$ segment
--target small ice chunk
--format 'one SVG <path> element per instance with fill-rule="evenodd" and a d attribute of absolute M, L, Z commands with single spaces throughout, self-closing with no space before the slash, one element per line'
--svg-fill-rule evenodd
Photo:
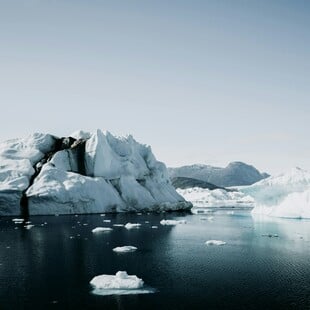
<path fill-rule="evenodd" d="M 153 229 L 157 229 L 159 227 L 155 225 L 150 227 Z"/>
<path fill-rule="evenodd" d="M 130 223 L 130 222 L 126 224 L 125 227 L 127 229 L 131 229 L 138 228 L 142 225 L 139 223 Z"/>
<path fill-rule="evenodd" d="M 209 240 L 204 243 L 209 246 L 210 245 L 216 245 L 221 246 L 226 244 L 226 242 L 219 240 Z"/>
<path fill-rule="evenodd" d="M 103 222 L 110 223 L 112 221 L 110 220 L 103 220 Z"/>
<path fill-rule="evenodd" d="M 94 277 L 90 282 L 91 285 L 95 288 L 101 290 L 129 290 L 140 289 L 144 286 L 144 281 L 136 276 L 137 275 L 128 275 L 126 271 L 119 271 L 114 275 L 105 275 L 105 274 Z"/>
<path fill-rule="evenodd" d="M 161 220 L 160 223 L 162 225 L 175 225 L 182 224 L 186 224 L 186 220 Z"/>
<path fill-rule="evenodd" d="M 93 233 L 103 232 L 107 232 L 112 230 L 112 228 L 108 227 L 97 227 L 93 229 L 92 232 Z"/>
<path fill-rule="evenodd" d="M 115 252 L 122 253 L 133 252 L 137 250 L 137 247 L 131 246 L 123 246 L 121 247 L 117 247 L 113 248 L 114 253 Z"/>
<path fill-rule="evenodd" d="M 19 224 L 24 222 L 24 219 L 20 218 L 15 218 L 11 220 L 16 224 Z"/>
<path fill-rule="evenodd" d="M 34 227 L 34 225 L 28 224 L 29 225 L 25 225 L 24 227 L 29 230 L 30 229 L 33 227 Z"/>
<path fill-rule="evenodd" d="M 100 214 L 101 217 L 106 216 L 105 214 Z"/>
<path fill-rule="evenodd" d="M 125 225 L 123 224 L 113 224 L 113 226 L 118 227 L 123 227 Z"/>

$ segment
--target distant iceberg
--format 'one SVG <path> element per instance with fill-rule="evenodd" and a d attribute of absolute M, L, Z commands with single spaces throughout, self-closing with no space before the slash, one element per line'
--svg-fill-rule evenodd
<path fill-rule="evenodd" d="M 310 174 L 308 171 L 298 168 L 293 168 L 288 172 L 278 176 L 270 177 L 252 185 L 239 188 L 240 191 L 254 198 L 255 202 L 255 207 L 252 212 L 254 214 L 266 215 L 274 217 L 293 218 L 310 218 Z"/>
<path fill-rule="evenodd" d="M 237 208 L 254 208 L 254 199 L 250 196 L 238 191 L 228 191 L 224 189 L 217 189 L 211 190 L 204 188 L 193 187 L 195 188 L 181 189 L 177 189 L 178 193 L 193 204 L 193 213 L 204 213 L 202 212 L 195 212 L 196 209 L 201 210 L 204 208 L 219 208 L 223 207 L 230 208 L 232 207 Z"/>

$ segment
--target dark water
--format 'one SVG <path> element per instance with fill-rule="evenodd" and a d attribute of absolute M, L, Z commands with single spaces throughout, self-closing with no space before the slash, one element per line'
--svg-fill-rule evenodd
<path fill-rule="evenodd" d="M 0 309 L 222 309 L 310 309 L 310 221 L 292 220 L 278 220 L 273 222 L 253 220 L 249 213 L 213 213 L 214 221 L 203 221 L 200 215 L 169 214 L 153 215 L 108 215 L 102 218 L 98 215 L 46 217 L 34 217 L 30 219 L 35 226 L 29 230 L 23 229 L 8 218 L 0 218 Z M 124 270 L 143 279 L 147 285 L 157 289 L 155 294 L 118 296 L 99 296 L 91 294 L 90 280 L 95 276 L 101 274 L 114 274 L 120 270 Z M 92 234 L 91 229 L 100 226 L 110 226 L 114 223 L 128 223 L 142 223 L 142 228 L 134 230 L 127 230 L 123 227 L 114 227 L 110 233 Z M 136 252 L 124 254 L 113 253 L 112 248 L 123 245 L 133 245 L 139 247 Z M 175 226 L 162 226 L 158 223 L 162 218 L 187 220 L 187 224 Z M 203 243 L 210 239 L 218 239 L 228 242 L 225 246 L 207 246 Z M 262 234 L 278 234 L 279 237 L 262 236 Z M 111 223 L 103 223 L 103 219 L 111 219 Z M 150 229 L 151 225 L 158 225 L 159 229 Z M 46 221 L 47 225 L 39 226 Z"/>

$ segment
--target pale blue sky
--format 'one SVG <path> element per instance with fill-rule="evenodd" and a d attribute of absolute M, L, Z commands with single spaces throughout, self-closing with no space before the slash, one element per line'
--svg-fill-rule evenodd
<path fill-rule="evenodd" d="M 160 0 L 120 1 L 45 0 L 6 1 L 0 0 L 0 104 L 1 140 L 24 135 L 36 131 L 49 132 L 59 135 L 66 135 L 79 128 L 90 130 L 97 128 L 107 129 L 116 134 L 132 133 L 138 141 L 151 145 L 157 158 L 172 166 L 196 163 L 224 165 L 233 160 L 245 161 L 271 173 L 277 173 L 296 165 L 310 169 L 310 1 L 237 0 L 189 1 Z"/>

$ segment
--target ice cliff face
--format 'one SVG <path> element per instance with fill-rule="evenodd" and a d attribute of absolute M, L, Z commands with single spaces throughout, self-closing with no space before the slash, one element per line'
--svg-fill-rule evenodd
<path fill-rule="evenodd" d="M 190 208 L 191 204 L 185 201 L 175 190 L 169 180 L 167 170 L 164 164 L 156 160 L 150 148 L 135 141 L 132 136 L 118 138 L 109 133 L 98 130 L 94 133 L 79 131 L 66 138 L 60 138 L 50 135 L 36 133 L 24 139 L 17 139 L 6 141 L 0 144 L 0 215 L 19 215 L 21 210 L 31 214 L 60 214 L 83 213 L 112 212 L 151 210 L 177 210 Z"/>
<path fill-rule="evenodd" d="M 310 218 L 310 172 L 299 168 L 294 168 L 286 173 L 265 179 L 250 186 L 243 187 L 239 189 L 242 193 L 249 195 L 255 199 L 255 207 L 252 212 L 255 214 L 267 215 L 276 217 L 299 218 Z"/>

